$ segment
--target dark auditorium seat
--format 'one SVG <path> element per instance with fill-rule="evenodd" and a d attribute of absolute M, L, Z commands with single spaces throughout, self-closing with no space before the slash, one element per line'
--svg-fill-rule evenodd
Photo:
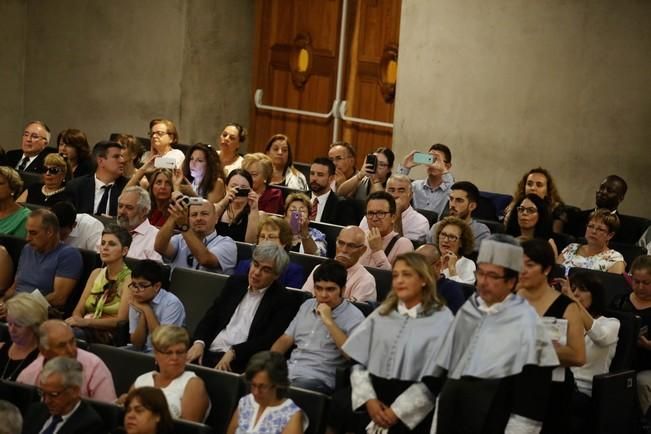
<path fill-rule="evenodd" d="M 510 204 L 513 199 L 511 195 L 499 193 L 480 191 L 480 197 L 490 200 L 493 204 L 498 221 L 501 221 L 504 214 L 505 208 Z"/>
<path fill-rule="evenodd" d="M 115 404 L 92 399 L 84 398 L 83 401 L 90 405 L 98 414 L 102 419 L 106 428 L 110 433 L 123 426 L 124 418 L 124 408 Z"/>
<path fill-rule="evenodd" d="M 610 434 L 633 433 L 639 411 L 636 386 L 636 371 L 630 370 L 616 373 L 610 373 L 599 375 L 593 377 L 592 415 L 593 419 L 594 433 L 599 434 Z"/>
<path fill-rule="evenodd" d="M 308 163 L 293 162 L 294 167 L 304 175 L 306 180 L 309 186 L 310 172 L 311 165 Z"/>
<path fill-rule="evenodd" d="M 587 271 L 595 275 L 602 284 L 605 292 L 604 295 L 606 306 L 609 306 L 614 298 L 622 294 L 626 294 L 631 293 L 632 289 L 629 283 L 623 275 L 594 270 L 590 270 L 579 268 L 572 268 L 569 272 L 570 277 L 575 272 L 581 270 Z"/>
<path fill-rule="evenodd" d="M 371 267 L 365 267 L 374 277 L 376 281 L 377 298 L 377 302 L 380 303 L 384 300 L 389 293 L 391 289 L 392 285 L 392 274 L 391 270 L 387 270 Z"/>
<path fill-rule="evenodd" d="M 18 172 L 20 177 L 23 181 L 23 191 L 32 185 L 39 184 L 43 182 L 42 174 L 38 173 L 30 172 Z"/>
<path fill-rule="evenodd" d="M 2 321 L 1 323 L 0 321 L 0 342 L 8 342 L 10 338 L 9 336 L 8 325 L 6 322 Z"/>
<path fill-rule="evenodd" d="M 327 256 L 330 258 L 334 258 L 336 250 L 336 241 L 338 236 L 340 232 L 343 228 L 343 226 L 334 225 L 326 223 L 320 222 L 310 222 L 309 226 L 319 230 L 320 231 L 325 234 L 327 243 Z"/>
<path fill-rule="evenodd" d="M 81 255 L 83 265 L 79 280 L 69 297 L 64 307 L 65 318 L 71 316 L 82 294 L 87 282 L 88 278 L 93 270 L 101 266 L 102 263 L 98 253 L 94 251 L 82 249 L 78 249 Z"/>
<path fill-rule="evenodd" d="M 610 248 L 617 251 L 622 254 L 626 263 L 626 271 L 630 270 L 630 266 L 636 257 L 647 254 L 646 248 L 640 246 L 635 244 L 622 243 L 618 242 L 610 242 L 609 245 Z"/>
<path fill-rule="evenodd" d="M 500 233 L 504 233 L 505 231 L 505 227 L 503 223 L 497 221 L 480 219 L 475 219 L 477 222 L 485 224 L 489 229 L 491 233 L 491 234 Z"/>
<path fill-rule="evenodd" d="M 4 380 L 0 380 L 0 398 L 8 401 L 15 405 L 24 414 L 30 404 L 39 400 L 40 399 L 36 386 L 28 385 Z"/>
<path fill-rule="evenodd" d="M 100 344 L 91 344 L 90 351 L 102 359 L 112 373 L 116 391 L 118 396 L 129 391 L 130 386 L 134 383 L 135 379 L 142 374 L 154 370 L 155 366 L 155 361 L 152 355 L 136 351 Z"/>
<path fill-rule="evenodd" d="M 631 312 L 624 312 L 610 309 L 604 312 L 604 316 L 616 318 L 620 321 L 620 328 L 618 334 L 618 340 L 614 357 L 611 363 L 609 371 L 613 373 L 629 370 L 634 368 L 636 360 L 637 348 L 637 343 L 641 325 L 640 317 Z"/>
<path fill-rule="evenodd" d="M 23 248 L 28 242 L 24 239 L 8 235 L 0 235 L 0 245 L 3 245 L 7 250 L 9 255 L 12 259 L 14 267 L 14 273 L 16 272 L 18 264 L 19 259 Z"/>
<path fill-rule="evenodd" d="M 243 260 L 251 259 L 254 250 L 256 245 L 254 244 L 236 241 L 237 251 L 237 261 L 238 263 Z"/>
<path fill-rule="evenodd" d="M 328 406 L 330 402 L 330 398 L 324 394 L 296 387 L 289 387 L 288 395 L 307 415 L 309 419 L 309 425 L 305 433 L 308 434 L 323 434 L 327 425 Z"/>
<path fill-rule="evenodd" d="M 415 208 L 415 212 L 416 211 L 427 218 L 430 229 L 438 220 L 438 215 L 436 212 L 424 209 L 419 209 Z"/>
<path fill-rule="evenodd" d="M 176 419 L 174 422 L 174 434 L 212 434 L 216 433 L 218 434 L 227 432 L 225 431 L 216 431 L 210 426 L 194 422 L 184 420 Z"/>

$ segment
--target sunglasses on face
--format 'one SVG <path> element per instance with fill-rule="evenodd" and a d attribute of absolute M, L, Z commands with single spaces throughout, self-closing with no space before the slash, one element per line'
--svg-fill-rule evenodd
<path fill-rule="evenodd" d="M 63 172 L 63 169 L 59 167 L 46 167 L 45 172 L 47 174 L 55 175 L 59 174 Z"/>

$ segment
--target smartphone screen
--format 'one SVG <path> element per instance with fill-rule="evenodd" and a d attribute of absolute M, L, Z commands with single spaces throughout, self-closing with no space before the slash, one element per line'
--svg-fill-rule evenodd
<path fill-rule="evenodd" d="M 366 156 L 366 160 L 365 165 L 367 166 L 371 166 L 369 172 L 374 173 L 376 173 L 377 169 L 377 156 L 373 154 L 369 154 Z"/>
<path fill-rule="evenodd" d="M 300 213 L 295 211 L 291 213 L 290 222 L 290 227 L 292 231 L 292 233 L 296 235 L 300 232 L 300 220 L 299 222 L 300 217 Z"/>
<path fill-rule="evenodd" d="M 421 152 L 417 152 L 413 155 L 413 159 L 414 163 L 428 165 L 432 164 L 434 160 L 434 156 L 428 153 Z"/>

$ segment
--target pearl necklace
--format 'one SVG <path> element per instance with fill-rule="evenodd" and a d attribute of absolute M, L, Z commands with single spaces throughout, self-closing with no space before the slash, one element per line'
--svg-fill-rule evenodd
<path fill-rule="evenodd" d="M 42 193 L 45 197 L 49 197 L 64 191 L 66 187 L 62 187 L 52 192 L 47 192 L 44 185 L 41 190 Z"/>

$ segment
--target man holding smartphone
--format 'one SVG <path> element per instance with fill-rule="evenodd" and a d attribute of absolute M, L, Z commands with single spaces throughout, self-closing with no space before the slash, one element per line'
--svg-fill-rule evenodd
<path fill-rule="evenodd" d="M 362 168 L 358 171 L 356 175 L 351 177 L 338 187 L 337 195 L 343 197 L 356 199 L 361 201 L 365 201 L 369 194 L 378 191 L 384 191 L 389 176 L 390 176 L 395 157 L 392 151 L 387 148 L 380 147 L 373 153 L 367 155 Z"/>

